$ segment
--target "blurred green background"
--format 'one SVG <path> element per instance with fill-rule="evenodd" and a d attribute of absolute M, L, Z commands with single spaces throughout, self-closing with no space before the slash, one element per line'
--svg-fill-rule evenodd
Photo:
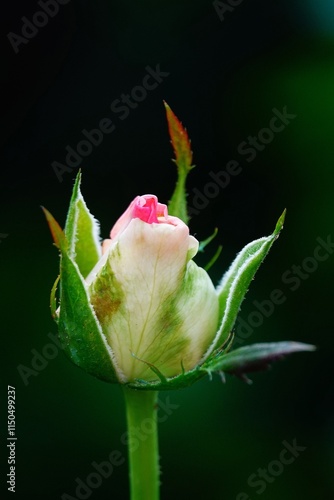
<path fill-rule="evenodd" d="M 1 490 L 7 491 L 6 405 L 7 385 L 16 386 L 17 464 L 16 498 L 59 499 L 65 493 L 75 498 L 76 477 L 84 481 L 93 470 L 92 463 L 106 460 L 112 450 L 119 450 L 126 458 L 126 448 L 120 439 L 125 431 L 124 408 L 120 387 L 107 385 L 83 373 L 66 359 L 48 336 L 57 332 L 49 313 L 49 292 L 57 273 L 58 259 L 39 205 L 45 205 L 63 224 L 77 168 L 65 173 L 60 183 L 51 164 L 56 161 L 64 164 L 67 145 L 75 149 L 84 136 L 81 131 L 94 129 L 103 117 L 112 120 L 116 128 L 82 160 L 83 192 L 90 210 L 100 220 L 102 236 L 106 238 L 113 223 L 135 195 L 152 192 L 167 202 L 174 187 L 175 175 L 162 100 L 166 100 L 190 132 L 196 167 L 189 179 L 189 204 L 195 206 L 197 196 L 211 180 L 209 172 L 221 172 L 230 160 L 238 161 L 243 171 L 191 218 L 191 232 L 202 240 L 217 226 L 224 252 L 210 272 L 215 284 L 243 244 L 271 232 L 284 207 L 288 208 L 285 228 L 252 284 L 239 316 L 245 321 L 255 309 L 254 301 L 267 301 L 273 289 L 281 289 L 287 299 L 240 343 L 291 339 L 315 344 L 319 347 L 317 353 L 296 355 L 275 365 L 270 371 L 252 376 L 253 386 L 229 376 L 224 386 L 218 377 L 203 380 L 189 389 L 160 396 L 177 407 L 160 427 L 162 499 L 185 498 L 220 500 L 330 498 L 334 495 L 333 348 L 333 254 L 313 268 L 310 259 L 320 239 L 334 238 L 334 140 L 334 13 L 332 1 L 267 2 L 262 0 L 214 3 L 204 0 L 126 2 L 70 0 L 15 52 L 7 36 L 9 32 L 21 35 L 23 15 L 30 20 L 40 8 L 37 2 L 13 2 L 2 19 L 1 53 L 5 71 L 2 81 L 3 109 L 1 123 L 1 216 L 0 226 L 2 355 L 1 400 L 2 409 Z M 142 82 L 148 67 L 156 68 L 170 74 L 122 120 L 109 106 Z M 87 499 L 128 498 L 127 463 L 117 467 Z M 305 448 L 294 461 L 275 475 L 283 441 L 294 442 Z M 278 133 L 266 132 L 275 110 L 284 110 L 296 117 Z M 26 378 L 27 386 L 18 372 L 19 364 L 31 369 L 35 352 L 53 357 Z M 250 137 L 260 137 L 260 146 L 251 162 L 240 145 Z M 282 276 L 296 277 L 296 267 L 305 266 L 295 290 Z M 261 468 L 273 471 L 261 486 L 253 486 Z M 205 258 L 214 253 L 213 243 Z"/>

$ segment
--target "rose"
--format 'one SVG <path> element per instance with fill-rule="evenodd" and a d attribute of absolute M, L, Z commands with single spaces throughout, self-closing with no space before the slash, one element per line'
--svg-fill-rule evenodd
<path fill-rule="evenodd" d="M 188 226 L 178 218 L 168 215 L 167 206 L 159 203 L 155 195 L 145 195 L 136 197 L 111 230 L 110 239 L 103 242 L 103 255 L 86 279 L 88 286 L 90 300 L 109 345 L 114 353 L 115 366 L 120 378 L 127 381 L 138 379 L 150 380 L 156 377 L 147 363 L 154 365 L 166 376 L 171 377 L 194 368 L 203 356 L 213 339 L 218 327 L 218 298 L 214 287 L 207 273 L 191 260 L 198 251 L 198 241 L 190 235 Z"/>
<path fill-rule="evenodd" d="M 137 196 L 112 228 L 109 239 L 100 244 L 98 224 L 87 208 L 80 191 L 80 172 L 74 187 L 64 232 L 48 211 L 44 209 L 55 243 L 61 251 L 60 274 L 51 292 L 51 311 L 58 325 L 59 335 L 65 352 L 74 363 L 93 375 L 109 382 L 118 382 L 139 389 L 174 389 L 190 385 L 207 374 L 222 371 L 243 374 L 248 366 L 253 370 L 255 360 L 268 358 L 268 347 L 255 345 L 228 353 L 233 341 L 233 327 L 243 299 L 256 272 L 283 227 L 284 212 L 271 235 L 251 242 L 238 254 L 218 285 L 214 287 L 207 273 L 192 260 L 199 248 L 198 240 L 189 235 L 189 227 L 178 218 L 169 215 L 166 205 L 160 204 L 154 195 Z M 283 346 L 285 352 L 306 347 L 287 344 Z M 56 292 L 60 282 L 59 304 L 57 308 Z M 274 345 L 273 352 L 281 352 L 282 346 Z"/>
<path fill-rule="evenodd" d="M 190 142 L 185 129 L 166 104 L 170 135 L 175 153 L 179 178 L 169 204 L 170 211 L 181 218 L 168 216 L 167 206 L 159 203 L 155 195 L 137 196 L 112 228 L 109 239 L 100 244 L 97 224 L 87 208 L 80 191 L 80 171 L 75 183 L 64 232 L 48 211 L 44 210 L 56 245 L 61 252 L 60 273 L 51 292 L 51 310 L 58 324 L 60 338 L 65 351 L 76 364 L 95 376 L 111 382 L 119 382 L 125 385 L 124 390 L 127 417 L 131 498 L 159 498 L 159 479 L 157 425 L 158 391 L 186 387 L 208 374 L 217 373 L 224 379 L 224 373 L 233 374 L 247 381 L 246 372 L 267 368 L 270 362 L 294 352 L 314 350 L 314 346 L 293 342 L 264 343 L 247 346 L 228 352 L 232 345 L 234 324 L 248 286 L 283 226 L 284 212 L 280 218 L 272 235 L 250 242 L 236 257 L 215 289 L 206 271 L 197 266 L 192 259 L 199 249 L 198 241 L 188 234 L 185 183 L 189 171 L 193 168 Z M 150 423 L 150 438 L 138 449 L 137 428 L 147 419 Z M 56 295 L 58 281 L 60 285 L 60 304 L 58 309 Z M 216 233 L 201 243 L 201 251 L 212 239 Z M 217 252 L 207 266 L 216 260 Z M 142 395 L 141 390 L 153 391 Z"/>

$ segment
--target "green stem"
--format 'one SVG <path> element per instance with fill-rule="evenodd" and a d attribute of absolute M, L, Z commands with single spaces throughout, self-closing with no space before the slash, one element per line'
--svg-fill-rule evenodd
<path fill-rule="evenodd" d="M 168 211 L 170 215 L 175 216 L 179 218 L 187 225 L 189 218 L 187 212 L 186 190 L 185 187 L 186 183 L 187 173 L 183 173 L 179 167 L 178 170 L 178 177 L 177 181 L 176 186 L 171 199 L 168 206 Z"/>
<path fill-rule="evenodd" d="M 128 433 L 128 450 L 131 500 L 159 500 L 159 466 L 157 420 L 157 402 L 158 392 L 152 391 L 138 391 L 124 387 L 124 393 L 125 397 Z"/>

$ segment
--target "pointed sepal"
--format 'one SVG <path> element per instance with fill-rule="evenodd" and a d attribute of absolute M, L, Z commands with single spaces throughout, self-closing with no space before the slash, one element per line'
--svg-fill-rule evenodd
<path fill-rule="evenodd" d="M 192 155 L 190 139 L 189 139 L 187 131 L 180 121 L 171 109 L 169 105 L 164 101 L 166 112 L 168 124 L 169 133 L 174 151 L 175 157 L 175 162 L 178 168 L 184 171 L 184 173 L 188 172 L 192 167 Z"/>
<path fill-rule="evenodd" d="M 220 326 L 214 340 L 209 349 L 203 358 L 204 362 L 212 352 L 220 347 L 228 337 L 233 328 L 235 322 L 240 309 L 241 304 L 248 290 L 248 288 L 257 271 L 283 227 L 285 210 L 277 223 L 274 231 L 270 236 L 261 238 L 250 243 L 239 253 L 230 267 L 223 277 L 221 282 L 217 288 L 219 300 L 220 314 Z"/>
<path fill-rule="evenodd" d="M 198 252 L 204 252 L 205 249 L 207 245 L 211 243 L 214 240 L 218 233 L 218 228 L 215 228 L 213 233 L 208 237 L 204 240 L 200 241 L 199 244 Z"/>
<path fill-rule="evenodd" d="M 175 189 L 171 199 L 169 203 L 168 208 L 170 215 L 179 217 L 183 222 L 188 223 L 189 218 L 187 213 L 186 194 L 185 186 L 188 173 L 193 168 L 192 161 L 192 155 L 191 146 L 187 131 L 166 102 L 164 102 L 167 117 L 169 133 L 174 151 L 177 168 L 178 177 Z"/>
<path fill-rule="evenodd" d="M 60 304 L 61 304 L 58 325 L 60 339 L 64 347 L 64 351 L 74 363 L 89 373 L 103 380 L 110 382 L 119 382 L 122 377 L 120 373 L 116 374 L 115 366 L 116 366 L 112 350 L 108 344 L 88 297 L 87 287 L 77 266 L 65 251 L 61 258 L 61 281 Z"/>
<path fill-rule="evenodd" d="M 45 208 L 41 207 L 43 211 L 49 227 L 55 246 L 62 251 L 66 249 L 67 245 L 67 241 L 64 233 L 62 229 L 59 224 L 49 211 Z"/>
<path fill-rule="evenodd" d="M 65 227 L 65 234 L 69 244 L 69 256 L 76 262 L 83 277 L 86 277 L 101 257 L 101 245 L 99 239 L 99 225 L 88 209 L 82 195 L 80 190 L 81 176 L 81 172 L 79 172 L 76 178 L 71 199 Z"/>
<path fill-rule="evenodd" d="M 116 373 L 113 353 L 103 333 L 88 297 L 87 286 L 77 264 L 70 256 L 70 244 L 65 233 L 49 211 L 42 207 L 48 223 L 55 244 L 60 250 L 61 255 L 60 264 L 60 275 L 56 280 L 51 290 L 50 303 L 52 315 L 57 322 L 59 337 L 65 352 L 74 363 L 96 377 L 109 382 L 119 382 L 122 378 L 122 373 Z M 80 214 L 75 214 L 76 207 L 73 207 L 74 223 L 70 222 L 70 229 L 67 234 L 72 239 L 71 229 L 75 235 L 77 225 L 75 219 L 80 219 Z M 57 310 L 56 295 L 58 281 L 60 285 L 60 303 L 61 307 Z M 75 197 L 74 202 L 79 198 Z"/>
<path fill-rule="evenodd" d="M 314 345 L 291 341 L 284 341 L 273 343 L 262 343 L 241 347 L 227 353 L 223 353 L 215 358 L 209 360 L 201 366 L 201 370 L 210 374 L 213 372 L 219 372 L 228 373 L 239 377 L 248 382 L 246 374 L 252 372 L 264 370 L 268 369 L 272 362 L 279 360 L 292 353 L 312 351 L 317 350 Z"/>
<path fill-rule="evenodd" d="M 58 322 L 57 308 L 57 300 L 56 296 L 58 284 L 60 279 L 60 275 L 58 275 L 52 287 L 50 295 L 50 303 L 51 315 L 53 319 L 57 322 Z"/>

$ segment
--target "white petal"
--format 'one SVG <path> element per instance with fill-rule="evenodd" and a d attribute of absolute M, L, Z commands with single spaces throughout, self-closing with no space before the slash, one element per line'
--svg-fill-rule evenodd
<path fill-rule="evenodd" d="M 114 245 L 108 251 L 108 259 L 102 268 L 97 269 L 91 278 L 91 298 L 104 332 L 107 337 L 122 370 L 130 380 L 137 378 L 151 379 L 156 377 L 153 373 L 141 360 L 154 364 L 165 376 L 172 376 L 181 372 L 181 362 L 186 370 L 193 368 L 202 356 L 216 332 L 218 320 L 218 299 L 212 283 L 206 272 L 188 259 L 197 252 L 198 244 L 196 239 L 190 236 L 188 227 L 184 224 L 173 225 L 167 224 L 148 224 L 138 219 L 133 219 Z"/>

